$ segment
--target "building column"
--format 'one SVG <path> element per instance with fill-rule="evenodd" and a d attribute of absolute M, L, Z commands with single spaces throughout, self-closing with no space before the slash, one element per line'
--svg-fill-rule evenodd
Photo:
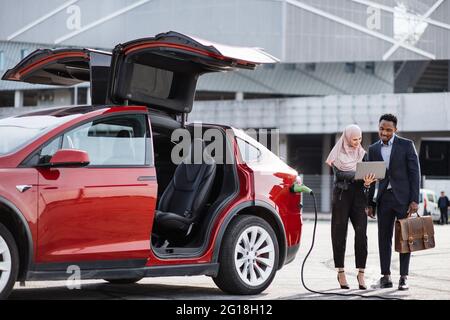
<path fill-rule="evenodd" d="M 17 90 L 16 90 L 14 94 L 14 107 L 17 108 L 23 107 L 23 91 Z"/>
<path fill-rule="evenodd" d="M 369 132 L 367 132 L 362 134 L 362 145 L 363 147 L 366 151 L 367 152 L 369 147 L 372 143 L 372 134 Z"/>
<path fill-rule="evenodd" d="M 337 142 L 339 140 L 343 133 L 341 132 L 339 132 L 334 135 L 335 140 L 333 141 Z"/>
<path fill-rule="evenodd" d="M 278 156 L 286 163 L 287 163 L 288 155 L 287 139 L 287 135 L 285 134 L 279 134 L 279 145 L 278 152 L 279 152 Z M 273 139 L 272 141 L 274 141 Z"/>
<path fill-rule="evenodd" d="M 244 93 L 242 92 L 236 92 L 235 96 L 235 100 L 238 101 L 243 101 L 244 99 Z"/>
<path fill-rule="evenodd" d="M 320 208 L 321 212 L 331 212 L 331 189 L 330 168 L 325 162 L 331 150 L 331 140 L 333 136 L 332 134 L 324 134 L 322 142 L 322 160 L 321 183 L 321 203 Z"/>
<path fill-rule="evenodd" d="M 87 105 L 91 105 L 92 104 L 91 95 L 91 89 L 89 86 L 87 89 L 86 95 L 87 95 L 86 99 L 87 103 Z"/>
<path fill-rule="evenodd" d="M 74 96 L 73 103 L 74 105 L 78 105 L 78 86 L 74 86 L 73 88 L 73 92 Z"/>

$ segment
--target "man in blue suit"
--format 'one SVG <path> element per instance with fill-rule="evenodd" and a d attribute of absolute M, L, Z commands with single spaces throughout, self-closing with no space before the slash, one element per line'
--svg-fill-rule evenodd
<path fill-rule="evenodd" d="M 379 124 L 379 134 L 380 140 L 369 147 L 368 156 L 368 161 L 384 161 L 387 169 L 385 178 L 379 181 L 376 199 L 374 199 L 375 185 L 371 187 L 369 194 L 369 202 L 367 212 L 369 217 L 374 218 L 376 211 L 378 216 L 378 240 L 381 271 L 380 288 L 389 288 L 393 286 L 390 274 L 392 247 L 392 241 L 395 219 L 401 219 L 405 218 L 418 209 L 420 184 L 420 167 L 416 150 L 413 141 L 397 136 L 397 118 L 391 114 L 385 114 L 380 117 Z M 407 279 L 409 269 L 410 253 L 400 253 L 400 277 L 398 290 L 408 290 Z"/>

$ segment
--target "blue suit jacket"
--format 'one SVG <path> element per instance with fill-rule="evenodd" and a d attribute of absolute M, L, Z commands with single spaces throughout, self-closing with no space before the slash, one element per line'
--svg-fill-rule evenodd
<path fill-rule="evenodd" d="M 420 180 L 420 167 L 416 150 L 413 141 L 395 135 L 392 147 L 390 158 L 390 163 L 389 168 L 386 173 L 385 179 L 379 181 L 379 187 L 375 202 L 373 199 L 375 188 L 375 184 L 372 185 L 369 192 L 369 206 L 376 207 L 390 182 L 395 197 L 400 204 L 407 205 L 413 201 L 419 204 Z M 368 161 L 383 161 L 381 153 L 381 143 L 380 140 L 370 146 L 368 153 Z"/>

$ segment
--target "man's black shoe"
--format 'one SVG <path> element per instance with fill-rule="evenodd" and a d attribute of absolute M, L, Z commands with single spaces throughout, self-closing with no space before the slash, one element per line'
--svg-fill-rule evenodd
<path fill-rule="evenodd" d="M 408 290 L 409 288 L 409 287 L 406 280 L 407 280 L 406 277 L 400 277 L 399 283 L 398 290 L 405 291 L 403 290 Z"/>
<path fill-rule="evenodd" d="M 380 278 L 380 288 L 392 288 L 393 286 L 393 284 L 391 280 L 390 276 L 386 275 Z"/>

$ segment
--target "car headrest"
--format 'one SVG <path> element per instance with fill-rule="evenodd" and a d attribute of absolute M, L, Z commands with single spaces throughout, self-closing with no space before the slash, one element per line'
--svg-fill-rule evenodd
<path fill-rule="evenodd" d="M 129 131 L 127 130 L 121 130 L 117 133 L 116 137 L 121 138 L 131 138 L 131 135 Z"/>

